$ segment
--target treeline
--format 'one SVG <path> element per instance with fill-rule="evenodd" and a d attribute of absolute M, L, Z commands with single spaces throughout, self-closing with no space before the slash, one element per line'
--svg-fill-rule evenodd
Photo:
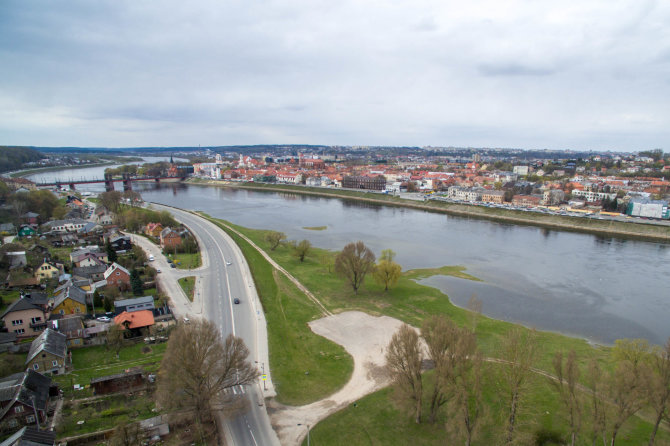
<path fill-rule="evenodd" d="M 25 163 L 36 162 L 46 157 L 43 154 L 33 149 L 25 147 L 0 146 L 0 172 L 12 171 L 21 169 Z"/>
<path fill-rule="evenodd" d="M 530 412 L 537 418 L 552 408 L 534 407 L 530 411 L 525 407 L 529 402 L 529 382 L 537 375 L 546 386 L 546 393 L 553 391 L 558 398 L 567 427 L 564 432 L 554 432 L 550 444 L 600 444 L 614 446 L 622 427 L 643 408 L 653 427 L 645 442 L 653 446 L 661 423 L 668 420 L 668 404 L 670 400 L 670 339 L 664 348 L 652 347 L 644 340 L 619 340 L 612 349 L 610 358 L 612 367 L 602 368 L 596 359 L 578 358 L 574 350 L 565 353 L 559 352 L 553 358 L 553 376 L 533 367 L 540 348 L 535 331 L 514 327 L 505 335 L 497 358 L 484 358 L 479 349 L 475 333 L 476 315 L 471 328 L 457 326 L 444 315 L 427 317 L 419 331 L 407 325 L 402 326 L 393 336 L 387 348 L 386 359 L 387 369 L 394 383 L 398 400 L 411 411 L 414 421 L 418 424 L 425 422 L 434 423 L 442 412 L 447 417 L 446 444 L 471 444 L 480 440 L 484 431 L 500 440 L 501 444 L 538 444 L 537 437 L 520 421 L 522 412 L 527 417 Z M 494 414 L 485 397 L 486 393 L 499 403 L 499 410 Z M 424 376 L 425 363 L 433 370 L 432 380 Z"/>
<path fill-rule="evenodd" d="M 119 166 L 115 168 L 109 168 L 105 169 L 105 174 L 118 175 L 126 174 L 144 176 L 162 176 L 166 174 L 170 167 L 170 163 L 166 162 L 159 162 L 155 163 L 147 163 L 140 166 L 135 164 L 127 164 Z"/>
<path fill-rule="evenodd" d="M 37 218 L 39 223 L 44 223 L 52 219 L 62 219 L 68 211 L 68 207 L 51 192 L 47 190 L 32 190 L 27 192 L 17 193 L 12 194 L 6 197 L 6 201 L 9 206 L 6 210 L 9 214 L 7 217 L 12 221 L 18 224 L 25 213 L 32 212 L 39 214 Z"/>

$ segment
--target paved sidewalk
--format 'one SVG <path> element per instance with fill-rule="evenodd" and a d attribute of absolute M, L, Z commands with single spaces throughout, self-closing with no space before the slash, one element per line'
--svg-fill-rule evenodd
<path fill-rule="evenodd" d="M 202 267 L 195 270 L 183 270 L 171 268 L 166 258 L 161 252 L 161 248 L 143 236 L 135 234 L 129 233 L 132 243 L 136 244 L 142 248 L 148 256 L 153 255 L 155 260 L 149 263 L 155 268 L 162 270 L 156 276 L 161 290 L 169 297 L 172 311 L 176 319 L 181 319 L 185 317 L 193 318 L 202 316 L 202 305 L 199 297 L 200 293 L 194 293 L 194 300 L 192 303 L 185 294 L 178 282 L 179 278 L 190 276 L 196 276 L 196 287 L 198 287 L 199 277 L 203 271 Z"/>

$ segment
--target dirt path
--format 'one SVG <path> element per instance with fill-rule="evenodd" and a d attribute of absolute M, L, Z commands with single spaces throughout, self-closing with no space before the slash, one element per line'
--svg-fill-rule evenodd
<path fill-rule="evenodd" d="M 310 322 L 310 327 L 315 333 L 341 345 L 352 355 L 354 362 L 354 370 L 348 383 L 336 393 L 320 401 L 300 407 L 283 406 L 272 402 L 268 404 L 272 423 L 278 435 L 282 445 L 299 445 L 307 433 L 307 426 L 311 427 L 334 412 L 389 384 L 389 379 L 384 369 L 385 357 L 385 349 L 394 333 L 404 322 L 386 316 L 376 317 L 357 311 L 349 311 Z"/>

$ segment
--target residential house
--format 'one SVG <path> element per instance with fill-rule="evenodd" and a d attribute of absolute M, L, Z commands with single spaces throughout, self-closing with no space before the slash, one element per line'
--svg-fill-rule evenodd
<path fill-rule="evenodd" d="M 45 260 L 42 264 L 35 269 L 34 276 L 40 280 L 56 279 L 64 273 L 63 266 L 62 264 L 58 264 L 51 262 Z"/>
<path fill-rule="evenodd" d="M 130 313 L 131 312 L 143 310 L 151 310 L 153 313 L 154 305 L 154 300 L 153 296 L 144 296 L 142 297 L 127 299 L 116 300 L 114 303 L 115 310 L 115 314 L 120 314 L 125 311 Z"/>
<path fill-rule="evenodd" d="M 18 235 L 20 238 L 25 237 L 31 237 L 36 235 L 37 231 L 32 227 L 28 225 L 22 225 L 18 231 Z"/>
<path fill-rule="evenodd" d="M 87 314 L 86 296 L 86 292 L 80 288 L 76 286 L 69 280 L 67 283 L 55 290 L 56 294 L 54 300 L 52 313 L 61 315 L 70 314 Z"/>
<path fill-rule="evenodd" d="M 70 253 L 70 261 L 77 267 L 83 267 L 99 265 L 108 263 L 108 256 L 106 252 L 102 251 L 99 247 L 94 245 L 89 247 L 77 249 Z"/>
<path fill-rule="evenodd" d="M 97 265 L 84 267 L 74 267 L 72 271 L 73 278 L 78 279 L 85 279 L 89 280 L 93 282 L 98 282 L 104 279 L 104 274 L 108 267 L 102 264 Z"/>
<path fill-rule="evenodd" d="M 149 236 L 159 238 L 163 229 L 164 229 L 161 223 L 148 223 L 145 228 L 144 233 Z"/>
<path fill-rule="evenodd" d="M 90 235 L 99 234 L 103 232 L 103 229 L 101 225 L 95 222 L 89 221 L 81 228 L 77 231 L 78 234 L 83 235 Z"/>
<path fill-rule="evenodd" d="M 130 273 L 127 269 L 115 262 L 108 267 L 103 276 L 107 283 L 107 286 L 114 287 L 122 289 L 130 289 Z"/>
<path fill-rule="evenodd" d="M 113 319 L 115 324 L 123 327 L 130 332 L 131 337 L 143 335 L 142 329 L 147 329 L 153 325 L 154 325 L 154 317 L 152 311 L 148 310 L 142 310 L 131 312 L 124 311 Z"/>
<path fill-rule="evenodd" d="M 65 372 L 67 356 L 67 339 L 66 335 L 52 329 L 48 328 L 32 342 L 26 361 L 26 368 L 42 374 L 61 374 Z"/>
<path fill-rule="evenodd" d="M 119 251 L 127 251 L 132 249 L 132 243 L 130 237 L 126 235 L 117 235 L 117 236 L 110 238 L 110 244 L 113 250 L 118 252 Z"/>
<path fill-rule="evenodd" d="M 15 235 L 17 231 L 16 232 L 16 228 L 13 223 L 3 223 L 1 224 L 0 225 L 0 234 L 13 235 Z"/>
<path fill-rule="evenodd" d="M 24 295 L 19 299 L 10 305 L 0 317 L 8 331 L 15 334 L 20 338 L 24 338 L 36 336 L 46 328 L 49 314 L 47 296 L 43 293 L 37 293 L 33 293 Z"/>
<path fill-rule="evenodd" d="M 56 220 L 45 223 L 45 226 L 49 228 L 50 231 L 58 233 L 62 233 L 75 232 L 79 229 L 83 227 L 87 222 L 86 220 L 79 218 L 73 218 L 75 219 L 60 220 Z"/>
<path fill-rule="evenodd" d="M 66 343 L 68 348 L 77 347 L 82 347 L 87 336 L 82 316 L 74 315 L 67 315 L 61 318 L 51 321 L 54 328 L 58 332 L 66 335 Z"/>
<path fill-rule="evenodd" d="M 95 221 L 99 224 L 104 226 L 113 225 L 113 217 L 109 210 L 102 206 L 98 206 L 95 211 Z"/>
<path fill-rule="evenodd" d="M 181 245 L 182 239 L 178 232 L 173 229 L 168 227 L 162 230 L 160 236 L 160 244 L 163 249 L 175 249 Z"/>
<path fill-rule="evenodd" d="M 0 444 L 0 446 L 55 446 L 56 432 L 43 430 L 33 427 L 24 426 L 23 427 Z"/>
<path fill-rule="evenodd" d="M 14 374 L 0 379 L 0 426 L 6 426 L 10 429 L 14 429 L 20 426 L 31 426 L 38 424 L 42 426 L 46 425 L 49 396 L 49 391 L 52 379 L 32 370 L 27 371 Z"/>
<path fill-rule="evenodd" d="M 37 225 L 38 223 L 39 214 L 32 212 L 26 212 L 21 218 L 22 221 L 27 224 L 32 225 Z"/>
<path fill-rule="evenodd" d="M 9 266 L 10 270 L 27 266 L 26 251 L 16 251 L 12 252 L 6 252 L 5 255 L 7 259 Z"/>

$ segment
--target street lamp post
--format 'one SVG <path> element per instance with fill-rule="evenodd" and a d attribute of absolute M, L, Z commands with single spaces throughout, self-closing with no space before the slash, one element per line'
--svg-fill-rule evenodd
<path fill-rule="evenodd" d="M 310 426 L 309 424 L 305 424 L 305 425 L 307 428 L 307 446 L 310 446 Z M 299 426 L 300 426 L 304 425 L 301 423 L 296 424 Z"/>

